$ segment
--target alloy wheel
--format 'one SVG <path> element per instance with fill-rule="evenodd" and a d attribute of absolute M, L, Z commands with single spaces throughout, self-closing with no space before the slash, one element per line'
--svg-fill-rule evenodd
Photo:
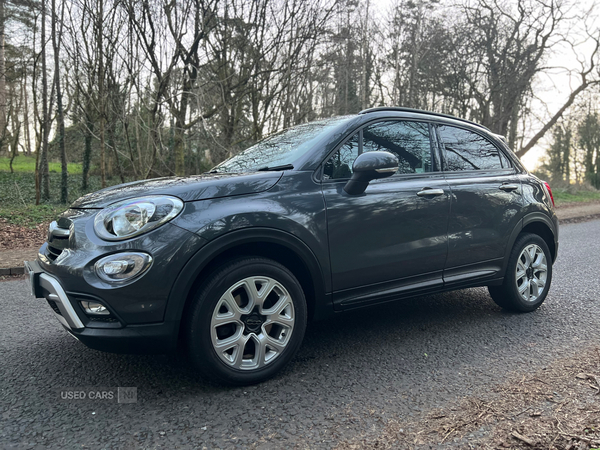
<path fill-rule="evenodd" d="M 295 320 L 293 300 L 286 288 L 274 278 L 259 276 L 245 278 L 227 289 L 216 304 L 212 316 L 210 330 L 213 348 L 221 360 L 233 369 L 250 370 L 258 369 L 273 362 L 286 349 L 293 331 Z"/>
<path fill-rule="evenodd" d="M 519 294 L 526 302 L 535 302 L 542 293 L 546 285 L 548 269 L 546 256 L 543 250 L 537 244 L 530 244 L 523 249 L 517 260 L 516 273 L 515 279 Z"/>

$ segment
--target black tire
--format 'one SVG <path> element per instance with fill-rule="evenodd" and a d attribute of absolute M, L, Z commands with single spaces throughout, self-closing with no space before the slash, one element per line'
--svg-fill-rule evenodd
<path fill-rule="evenodd" d="M 544 302 L 550 287 L 552 279 L 552 257 L 547 244 L 540 236 L 530 233 L 522 233 L 517 239 L 511 252 L 508 263 L 503 283 L 501 286 L 489 286 L 488 289 L 491 296 L 495 303 L 504 309 L 516 312 L 530 312 L 535 310 Z M 525 281 L 541 279 L 542 271 L 537 271 L 532 267 L 531 278 L 526 274 L 517 280 L 517 265 L 521 257 L 521 264 L 526 257 L 522 255 L 525 249 L 534 245 L 543 252 L 546 260 L 546 275 L 544 287 L 535 299 L 532 294 L 529 300 L 525 300 L 519 291 L 519 286 L 526 288 L 525 296 L 530 296 L 533 289 L 524 284 Z"/>
<path fill-rule="evenodd" d="M 220 384 L 235 385 L 251 385 L 270 379 L 291 360 L 301 345 L 306 328 L 307 316 L 307 307 L 302 287 L 295 277 L 287 268 L 275 261 L 259 257 L 243 257 L 226 263 L 213 272 L 196 294 L 186 325 L 186 338 L 189 355 L 193 363 L 203 376 Z M 242 343 L 236 344 L 229 350 L 217 352 L 216 347 L 230 338 Z M 284 311 L 268 315 L 260 313 L 271 310 L 275 311 L 280 305 L 286 305 Z M 239 283 L 245 283 L 233 291 L 229 301 L 224 295 Z M 239 315 L 245 308 L 250 308 L 247 314 L 228 319 L 229 314 Z M 291 328 L 276 322 L 280 319 L 292 324 Z M 261 350 L 271 357 L 268 361 L 260 355 Z M 220 325 L 217 320 L 229 320 L 228 324 Z M 250 284 L 256 286 L 256 292 L 252 295 Z M 251 368 L 254 360 L 262 367 Z M 278 350 L 270 342 L 282 344 Z M 228 306 L 231 300 L 236 301 L 237 306 Z M 267 342 L 266 347 L 261 346 L 260 342 Z M 253 276 L 258 278 L 256 282 L 251 281 Z M 251 300 L 252 296 L 258 296 L 256 300 Z M 244 358 L 253 354 L 251 359 Z"/>

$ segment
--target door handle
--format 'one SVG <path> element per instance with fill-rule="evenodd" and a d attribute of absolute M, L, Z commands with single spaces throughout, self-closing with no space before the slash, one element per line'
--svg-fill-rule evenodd
<path fill-rule="evenodd" d="M 503 184 L 498 188 L 504 191 L 509 192 L 517 190 L 519 187 L 519 185 L 517 184 L 512 184 L 507 183 Z"/>
<path fill-rule="evenodd" d="M 419 191 L 416 195 L 420 197 L 436 196 L 444 194 L 444 190 L 440 189 L 436 189 L 424 188 L 423 190 Z"/>

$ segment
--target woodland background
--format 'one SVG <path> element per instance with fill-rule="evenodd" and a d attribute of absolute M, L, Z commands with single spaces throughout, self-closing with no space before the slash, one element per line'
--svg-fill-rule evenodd
<path fill-rule="evenodd" d="M 600 186 L 599 52 L 600 30 L 596 1 L 553 0 L 215 0 L 0 0 L 0 217 L 14 217 L 25 211 L 34 216 L 53 213 L 83 193 L 106 186 L 136 179 L 201 173 L 273 132 L 313 119 L 355 113 L 368 107 L 397 105 L 447 113 L 474 120 L 505 136 L 519 158 L 541 144 L 547 152 L 537 171 L 555 184 L 585 186 L 591 191 Z M 558 79 L 569 87 L 566 95 L 554 95 L 547 82 Z"/>

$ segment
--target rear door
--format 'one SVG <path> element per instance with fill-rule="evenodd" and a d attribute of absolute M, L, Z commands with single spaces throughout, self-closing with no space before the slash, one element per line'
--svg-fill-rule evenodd
<path fill-rule="evenodd" d="M 430 125 L 424 122 L 388 120 L 368 125 L 347 140 L 325 163 L 322 186 L 326 203 L 334 301 L 338 309 L 370 303 L 408 291 L 425 290 L 443 285 L 442 273 L 447 254 L 447 227 L 449 212 L 449 190 L 430 139 Z M 342 189 L 351 176 L 353 162 L 361 152 L 384 150 L 396 154 L 400 162 L 398 172 L 390 178 L 372 181 L 362 195 L 350 196 Z"/>
<path fill-rule="evenodd" d="M 444 274 L 445 284 L 451 287 L 452 283 L 459 283 L 471 278 L 493 278 L 499 276 L 510 235 L 518 223 L 520 211 L 523 203 L 521 185 L 515 170 L 501 149 L 483 135 L 472 130 L 455 126 L 437 125 L 437 131 L 442 149 L 444 173 L 451 192 L 451 209 L 448 230 L 448 256 Z"/>

